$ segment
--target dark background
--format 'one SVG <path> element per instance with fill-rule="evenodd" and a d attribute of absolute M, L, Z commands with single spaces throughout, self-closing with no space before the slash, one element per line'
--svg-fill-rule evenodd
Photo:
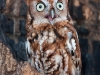
<path fill-rule="evenodd" d="M 78 33 L 79 37 L 80 45 L 81 49 L 82 61 L 82 75 L 100 75 L 100 59 L 99 61 L 100 57 L 100 0 L 69 0 L 69 7 L 70 13 L 74 21 L 75 27 Z"/>
<path fill-rule="evenodd" d="M 74 24 L 75 27 L 78 33 L 79 37 L 80 45 L 81 49 L 82 61 L 82 75 L 100 75 L 100 0 L 69 0 L 69 8 L 70 14 L 73 20 Z M 11 51 L 16 59 L 19 61 L 26 61 L 27 59 L 25 49 L 25 44 L 24 44 L 26 40 L 25 36 L 26 34 L 25 27 L 26 19 L 27 7 L 24 1 L 25 0 L 0 0 L 0 39 L 1 37 L 0 41 L 2 42 L 11 48 Z M 3 42 L 2 40 L 3 38 Z"/>

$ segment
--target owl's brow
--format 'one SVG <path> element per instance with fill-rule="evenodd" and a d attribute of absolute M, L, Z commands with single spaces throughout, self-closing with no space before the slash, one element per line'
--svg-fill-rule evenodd
<path fill-rule="evenodd" d="M 44 4 L 48 4 L 49 2 L 46 0 L 41 0 Z"/>

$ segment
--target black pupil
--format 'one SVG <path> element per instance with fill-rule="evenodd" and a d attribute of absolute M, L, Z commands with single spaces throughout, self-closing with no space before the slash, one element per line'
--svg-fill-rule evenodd
<path fill-rule="evenodd" d="M 41 10 L 42 6 L 42 5 L 40 5 L 39 7 Z"/>
<path fill-rule="evenodd" d="M 59 3 L 59 7 L 61 8 L 62 7 Z"/>

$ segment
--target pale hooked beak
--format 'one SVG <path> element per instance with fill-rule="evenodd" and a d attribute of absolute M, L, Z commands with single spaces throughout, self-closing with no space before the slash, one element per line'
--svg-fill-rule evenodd
<path fill-rule="evenodd" d="M 52 9 L 50 10 L 50 14 L 52 18 L 53 20 L 55 16 L 55 14 L 54 9 Z"/>
<path fill-rule="evenodd" d="M 54 23 L 54 19 L 56 18 L 54 9 L 51 9 L 49 14 L 47 15 L 46 16 L 46 17 L 53 26 Z"/>
<path fill-rule="evenodd" d="M 53 26 L 54 22 L 55 14 L 54 9 L 51 9 L 50 11 L 50 15 L 52 19 L 51 18 L 50 22 Z"/>

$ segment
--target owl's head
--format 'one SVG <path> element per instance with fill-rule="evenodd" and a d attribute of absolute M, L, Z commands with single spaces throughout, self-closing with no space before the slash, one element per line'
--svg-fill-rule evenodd
<path fill-rule="evenodd" d="M 27 3 L 29 7 L 29 10 L 31 17 L 35 18 L 34 19 L 34 23 L 37 24 L 41 24 L 48 23 L 54 25 L 56 23 L 67 19 L 68 13 L 68 7 L 66 6 L 68 6 L 67 2 L 68 4 L 68 0 L 26 0 L 26 4 Z"/>

